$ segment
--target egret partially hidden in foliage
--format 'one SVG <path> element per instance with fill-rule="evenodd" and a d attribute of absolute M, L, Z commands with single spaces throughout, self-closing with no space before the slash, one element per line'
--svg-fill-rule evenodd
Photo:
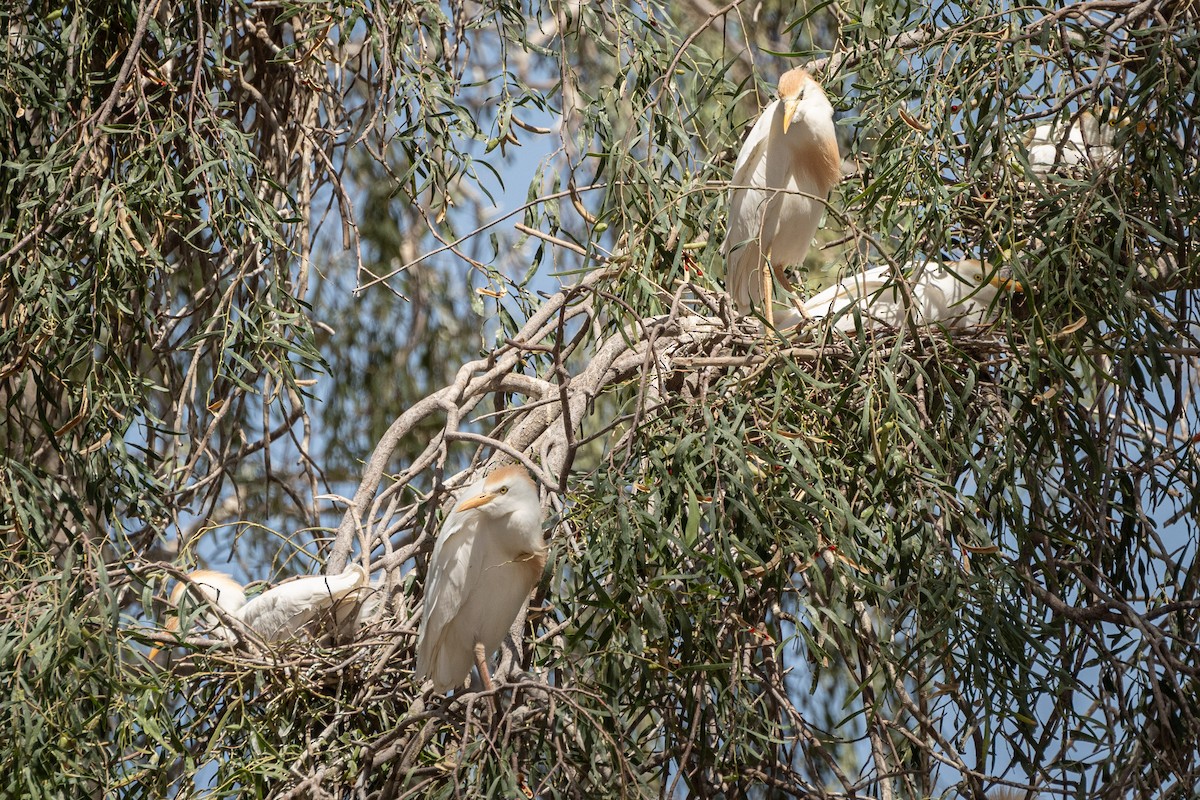
<path fill-rule="evenodd" d="M 214 606 L 231 615 L 246 604 L 246 596 L 242 586 L 225 573 L 208 570 L 197 570 L 187 575 L 185 580 L 177 582 L 170 595 L 169 602 L 175 611 L 164 626 L 166 630 L 173 633 L 179 630 L 181 619 L 191 619 L 196 632 L 223 639 L 229 635 L 217 613 L 202 606 Z M 149 660 L 155 661 L 162 649 L 156 647 L 149 652 Z"/>
<path fill-rule="evenodd" d="M 308 576 L 291 579 L 271 588 L 248 600 L 243 587 L 226 574 L 204 570 L 192 572 L 174 588 L 170 599 L 177 612 L 164 625 L 168 631 L 178 630 L 180 617 L 191 613 L 183 604 L 186 598 L 198 596 L 204 603 L 216 606 L 264 642 L 275 642 L 302 635 L 315 639 L 342 641 L 351 637 L 359 624 L 362 602 L 370 590 L 365 569 L 355 564 L 337 576 Z M 230 640 L 234 635 L 214 611 L 203 611 L 197 618 L 206 634 L 217 639 Z M 148 656 L 153 661 L 160 651 L 156 648 Z"/>
<path fill-rule="evenodd" d="M 770 322 L 773 318 L 772 297 L 772 271 L 787 292 L 793 291 L 784 269 L 803 262 L 824 211 L 826 198 L 841 176 L 841 161 L 833 121 L 833 108 L 820 85 L 801 67 L 782 74 L 778 84 L 778 98 L 767 105 L 754 125 L 738 157 L 732 177 L 727 237 L 722 248 L 726 264 L 726 286 L 738 311 L 748 314 L 757 307 Z"/>
<path fill-rule="evenodd" d="M 1061 167 L 1101 167 L 1114 163 L 1117 152 L 1114 146 L 1117 130 L 1122 123 L 1115 116 L 1116 112 L 1103 120 L 1090 111 L 1084 110 L 1066 124 L 1056 122 L 1039 125 L 1026 133 L 1024 141 L 1031 169 L 1038 174 L 1045 174 Z"/>
<path fill-rule="evenodd" d="M 1001 291 L 1023 291 L 1021 284 L 979 260 L 967 259 L 948 263 L 932 261 L 914 262 L 910 266 L 911 276 L 907 281 L 914 321 L 919 326 L 940 324 L 948 328 L 963 328 L 981 325 L 994 319 L 999 306 L 996 295 Z M 844 278 L 803 303 L 803 313 L 793 310 L 784 313 L 775 321 L 780 329 L 796 325 L 806 319 L 832 319 L 835 330 L 851 334 L 856 328 L 856 311 L 865 329 L 877 323 L 897 328 L 904 324 L 910 305 L 890 266 L 878 266 Z"/>
<path fill-rule="evenodd" d="M 542 532 L 542 512 L 535 486 L 527 471 L 519 466 L 500 467 L 465 490 L 458 497 L 437 538 L 429 568 L 422 619 L 419 630 L 416 671 L 419 679 L 430 678 L 437 693 L 463 686 L 474 662 L 485 690 L 493 686 L 486 660 L 499 646 L 542 575 L 546 559 L 546 548 Z"/>

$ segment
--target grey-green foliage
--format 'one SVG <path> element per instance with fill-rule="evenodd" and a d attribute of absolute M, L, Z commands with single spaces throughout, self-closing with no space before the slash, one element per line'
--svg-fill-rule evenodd
<path fill-rule="evenodd" d="M 85 569 L 54 571 L 42 560 L 23 565 L 9 563 L 3 592 L 4 624 L 0 631 L 0 670 L 6 679 L 5 705 L 0 717 L 0 738 L 5 750 L 0 792 L 4 797 L 55 798 L 97 796 L 110 787 L 119 786 L 129 764 L 145 756 L 147 742 L 155 724 L 162 690 L 128 667 L 131 644 L 121 631 L 115 593 L 101 564 L 92 563 L 81 581 Z"/>
<path fill-rule="evenodd" d="M 114 2 L 6 9 L 0 71 L 0 353 L 0 526 L 9 544 L 0 578 L 0 676 L 13 692 L 0 707 L 0 773 L 10 796 L 419 796 L 994 797 L 1002 781 L 1053 797 L 1190 797 L 1197 780 L 1196 375 L 1197 21 L 1189 4 L 742 4 L 714 17 L 706 4 L 148 4 Z M 612 272 L 563 304 L 586 312 L 525 351 L 517 371 L 569 389 L 611 338 L 670 340 L 679 333 L 657 315 L 718 312 L 726 180 L 744 134 L 783 66 L 825 53 L 820 75 L 837 108 L 848 171 L 828 215 L 846 246 L 821 252 L 826 275 L 884 259 L 980 257 L 1013 270 L 1028 291 L 1001 299 L 997 326 L 973 332 L 869 330 L 792 347 L 776 336 L 700 336 L 675 356 L 719 356 L 716 362 L 639 358 L 594 385 L 555 519 L 551 570 L 537 595 L 552 604 L 527 625 L 529 675 L 491 702 L 419 703 L 412 675 L 415 611 L 448 474 L 475 457 L 475 440 L 438 446 L 454 397 L 414 424 L 388 460 L 389 475 L 432 452 L 429 465 L 388 502 L 355 518 L 410 555 L 395 573 L 394 615 L 350 647 L 180 648 L 170 671 L 143 660 L 163 574 L 156 547 L 209 521 L 235 533 L 187 542 L 187 558 L 227 549 L 253 577 L 306 568 L 327 554 L 325 493 L 352 495 L 360 465 L 397 417 L 452 380 L 465 360 L 502 353 L 557 283 L 603 266 Z M 1113 122 L 1119 156 L 1110 167 L 1035 175 L 1020 142 L 1026 128 L 1088 109 Z M 529 166 L 512 139 L 557 152 L 539 164 L 517 220 L 543 237 L 491 223 L 491 192 Z M 524 397 L 499 391 L 457 428 L 504 439 L 519 432 Z"/>
<path fill-rule="evenodd" d="M 295 242 L 288 178 L 261 166 L 272 157 L 266 137 L 252 135 L 265 122 L 244 120 L 246 94 L 225 91 L 238 73 L 248 87 L 269 69 L 265 53 L 232 62 L 223 46 L 198 52 L 196 24 L 212 25 L 192 14 L 157 20 L 148 5 L 103 3 L 67 7 L 44 4 L 7 11 L 1 112 L 4 127 L 3 338 L 9 366 L 4 375 L 5 519 L 11 542 L 63 548 L 133 533 L 115 552 L 146 548 L 165 521 L 205 492 L 189 479 L 230 468 L 239 459 L 237 439 L 256 440 L 258 423 L 281 405 L 272 398 L 256 416 L 246 407 L 265 384 L 288 387 L 320 363 L 290 265 Z"/>

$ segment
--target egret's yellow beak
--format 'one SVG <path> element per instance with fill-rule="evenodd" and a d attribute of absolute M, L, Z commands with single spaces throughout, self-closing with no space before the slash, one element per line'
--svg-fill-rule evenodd
<path fill-rule="evenodd" d="M 799 98 L 783 99 L 783 111 L 784 115 L 782 123 L 782 131 L 786 134 L 791 124 L 799 102 Z"/>
<path fill-rule="evenodd" d="M 177 631 L 179 627 L 179 620 L 177 616 L 172 616 L 165 622 L 164 629 L 167 631 L 173 633 Z M 150 662 L 155 662 L 159 654 L 163 649 L 163 647 L 155 646 L 149 652 L 147 657 Z"/>
<path fill-rule="evenodd" d="M 1024 293 L 1023 285 L 1018 281 L 1008 276 L 997 273 L 993 275 L 989 282 L 994 287 L 999 290 L 1006 290 L 1020 293 Z"/>
<path fill-rule="evenodd" d="M 460 504 L 455 510 L 460 512 L 480 507 L 490 502 L 498 496 L 495 492 L 486 492 L 467 500 Z"/>

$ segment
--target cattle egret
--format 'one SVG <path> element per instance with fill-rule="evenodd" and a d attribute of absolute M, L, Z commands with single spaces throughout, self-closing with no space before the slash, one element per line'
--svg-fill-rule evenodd
<path fill-rule="evenodd" d="M 242 586 L 225 573 L 207 570 L 197 570 L 187 575 L 185 579 L 177 583 L 171 593 L 169 602 L 177 611 L 166 621 L 165 630 L 172 632 L 179 630 L 181 618 L 192 619 L 197 628 L 218 638 L 224 638 L 229 634 L 217 614 L 209 610 L 199 611 L 202 605 L 212 605 L 231 615 L 246 604 L 246 596 Z M 148 658 L 155 661 L 162 648 L 151 649 Z"/>
<path fill-rule="evenodd" d="M 1043 175 L 1061 167 L 1099 167 L 1111 164 L 1116 160 L 1116 150 L 1114 144 L 1118 122 L 1114 117 L 1102 123 L 1091 111 L 1083 111 L 1065 125 L 1058 122 L 1039 125 L 1025 134 L 1024 141 L 1030 167 L 1035 173 Z"/>
<path fill-rule="evenodd" d="M 497 469 L 459 495 L 436 540 L 430 564 L 418 640 L 416 672 L 419 679 L 431 678 L 436 692 L 462 687 L 474 661 L 485 689 L 492 688 L 486 658 L 497 649 L 541 577 L 546 562 L 546 548 L 542 533 L 542 513 L 535 485 L 525 469 L 514 465 Z"/>
<path fill-rule="evenodd" d="M 1019 283 L 993 271 L 988 264 L 972 259 L 948 263 L 931 261 L 914 262 L 908 286 L 912 298 L 914 319 L 918 326 L 938 324 L 951 328 L 964 328 L 984 324 L 994 318 L 995 299 L 999 290 L 1024 291 Z M 809 299 L 802 306 L 804 314 L 792 309 L 780 316 L 777 327 L 781 329 L 795 325 L 807 318 L 833 320 L 833 329 L 846 333 L 854 333 L 856 311 L 866 329 L 876 322 L 898 328 L 904 323 L 908 306 L 902 290 L 889 266 L 871 268 L 843 279 Z"/>
<path fill-rule="evenodd" d="M 331 637 L 338 641 L 348 638 L 359 627 L 360 605 L 370 591 L 366 570 L 356 564 L 337 576 L 308 576 L 293 579 L 270 588 L 248 601 L 242 586 L 225 574 L 204 570 L 191 573 L 172 591 L 171 602 L 180 612 L 187 612 L 182 603 L 188 588 L 194 589 L 204 602 L 218 607 L 265 642 L 276 642 L 302 634 L 321 639 Z M 207 611 L 200 616 L 205 632 L 214 638 L 231 639 L 232 633 L 213 612 Z M 165 624 L 166 630 L 178 630 L 179 612 Z M 148 656 L 153 660 L 159 651 L 156 647 Z"/>
<path fill-rule="evenodd" d="M 823 213 L 827 195 L 841 177 L 841 161 L 833 123 L 833 108 L 821 87 L 804 69 L 796 68 L 781 75 L 778 86 L 778 98 L 767 105 L 753 127 L 739 155 L 732 175 L 728 232 L 723 246 L 727 286 L 737 309 L 745 314 L 758 307 L 769 322 L 772 318 L 772 270 L 787 292 L 793 290 L 783 269 L 803 262 Z"/>

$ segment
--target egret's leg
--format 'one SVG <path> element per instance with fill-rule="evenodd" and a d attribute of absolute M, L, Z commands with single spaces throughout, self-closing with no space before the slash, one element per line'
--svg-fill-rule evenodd
<path fill-rule="evenodd" d="M 799 314 L 801 322 L 797 322 L 797 326 L 804 323 L 812 320 L 813 318 L 800 300 L 793 292 L 789 296 L 789 300 L 792 306 Z"/>
<path fill-rule="evenodd" d="M 761 295 L 764 304 L 763 313 L 769 327 L 774 327 L 773 310 L 773 291 L 772 276 L 773 268 L 770 267 L 760 270 L 761 280 Z M 770 254 L 768 252 L 765 263 L 770 264 Z"/>
<path fill-rule="evenodd" d="M 788 277 L 786 270 L 783 265 L 773 266 L 772 268 L 776 277 L 785 291 L 790 295 L 794 295 L 795 290 Z"/>
<path fill-rule="evenodd" d="M 784 266 L 776 266 L 772 264 L 769 272 L 764 269 L 763 282 L 763 293 L 767 303 L 766 317 L 769 324 L 774 327 L 773 310 L 773 303 L 771 274 L 776 278 L 787 295 L 788 300 L 799 313 L 801 320 L 810 320 L 811 317 L 796 296 L 794 285 L 791 283 Z M 766 263 L 771 264 L 769 254 Z"/>
<path fill-rule="evenodd" d="M 811 318 L 809 314 L 797 298 L 794 285 L 790 281 L 784 268 L 781 266 L 774 271 L 776 277 L 787 294 L 788 300 L 795 310 L 799 313 L 801 320 L 810 320 Z"/>
<path fill-rule="evenodd" d="M 482 686 L 485 691 L 491 691 L 494 687 L 487 662 L 487 654 L 483 643 L 476 641 L 474 645 L 474 652 L 475 662 L 481 681 Z"/>

